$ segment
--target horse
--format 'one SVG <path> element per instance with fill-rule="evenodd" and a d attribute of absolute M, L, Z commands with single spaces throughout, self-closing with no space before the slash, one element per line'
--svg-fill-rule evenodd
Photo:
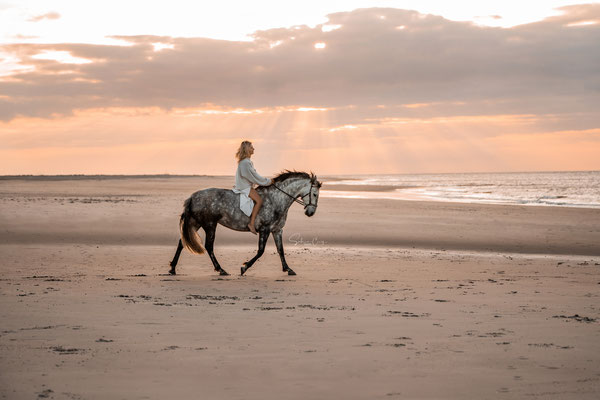
<path fill-rule="evenodd" d="M 215 270 L 221 275 L 229 275 L 219 264 L 213 252 L 217 223 L 235 231 L 249 231 L 248 225 L 251 218 L 241 211 L 239 195 L 235 193 L 230 189 L 210 188 L 194 192 L 184 203 L 183 212 L 180 219 L 180 239 L 173 259 L 170 263 L 171 268 L 169 273 L 175 275 L 177 265 L 181 252 L 184 247 L 193 254 L 203 254 L 207 251 Z M 309 217 L 315 214 L 317 207 L 320 188 L 322 184 L 313 173 L 286 170 L 273 178 L 271 185 L 256 187 L 257 191 L 264 201 L 255 221 L 255 227 L 259 235 L 258 242 L 258 252 L 253 258 L 245 262 L 241 268 L 241 276 L 263 255 L 268 236 L 272 234 L 281 260 L 283 271 L 290 275 L 297 275 L 288 265 L 285 259 L 282 235 L 289 207 L 295 202 L 304 206 L 304 214 Z M 200 243 L 201 239 L 197 232 L 202 227 L 206 234 L 204 246 Z"/>

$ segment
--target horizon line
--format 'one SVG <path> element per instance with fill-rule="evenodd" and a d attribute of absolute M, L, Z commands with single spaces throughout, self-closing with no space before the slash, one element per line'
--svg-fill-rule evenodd
<path fill-rule="evenodd" d="M 97 179 L 122 179 L 165 178 L 222 177 L 232 177 L 235 175 L 223 174 L 175 174 L 163 173 L 161 174 L 22 174 L 0 175 L 0 180 L 20 180 L 18 179 L 31 180 L 49 178 L 58 180 Z M 447 175 L 470 174 L 515 174 L 530 173 L 534 174 L 539 173 L 587 173 L 600 172 L 600 170 L 538 170 L 536 171 L 523 171 L 463 172 L 427 172 L 409 173 L 405 172 L 395 173 L 379 173 L 335 174 L 320 174 L 320 176 L 327 177 L 360 176 L 385 175 Z"/>

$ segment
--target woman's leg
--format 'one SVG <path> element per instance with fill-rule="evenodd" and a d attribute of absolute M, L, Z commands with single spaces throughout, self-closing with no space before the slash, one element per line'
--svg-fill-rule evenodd
<path fill-rule="evenodd" d="M 263 202 L 262 199 L 258 193 L 255 189 L 251 188 L 250 190 L 249 197 L 255 202 L 248 227 L 253 234 L 257 234 L 257 232 L 254 225 L 256 217 L 261 207 Z"/>

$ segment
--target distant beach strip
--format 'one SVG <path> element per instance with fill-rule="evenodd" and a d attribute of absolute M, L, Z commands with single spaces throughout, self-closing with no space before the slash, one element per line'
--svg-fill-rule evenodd
<path fill-rule="evenodd" d="M 499 204 L 600 208 L 600 171 L 587 171 L 585 172 L 541 172 L 507 173 L 410 174 L 402 175 L 366 175 L 325 177 L 323 186 L 320 193 L 322 197 L 344 198 L 409 200 Z"/>

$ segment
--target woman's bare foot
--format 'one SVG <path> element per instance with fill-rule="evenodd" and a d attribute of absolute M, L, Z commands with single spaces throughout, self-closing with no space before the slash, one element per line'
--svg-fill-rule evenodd
<path fill-rule="evenodd" d="M 248 224 L 248 227 L 251 232 L 256 235 L 257 235 L 257 232 L 253 224 Z"/>

